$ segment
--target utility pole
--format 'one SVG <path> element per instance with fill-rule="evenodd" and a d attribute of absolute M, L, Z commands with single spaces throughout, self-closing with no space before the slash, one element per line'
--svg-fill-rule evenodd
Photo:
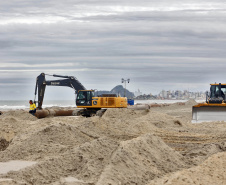
<path fill-rule="evenodd" d="M 126 82 L 128 82 L 129 84 L 130 80 L 130 79 L 125 80 L 124 78 L 120 79 L 123 81 L 121 82 L 125 84 L 124 93 L 124 97 L 126 97 Z"/>

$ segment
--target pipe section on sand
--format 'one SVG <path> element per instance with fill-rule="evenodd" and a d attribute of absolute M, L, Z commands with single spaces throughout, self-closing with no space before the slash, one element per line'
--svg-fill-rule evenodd
<path fill-rule="evenodd" d="M 35 114 L 36 117 L 40 119 L 40 118 L 44 118 L 50 116 L 48 117 L 63 116 L 73 116 L 73 110 L 56 110 L 50 109 L 52 110 L 46 109 L 44 110 L 37 110 Z"/>

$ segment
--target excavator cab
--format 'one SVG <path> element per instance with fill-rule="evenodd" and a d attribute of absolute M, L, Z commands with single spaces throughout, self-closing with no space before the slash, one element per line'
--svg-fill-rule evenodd
<path fill-rule="evenodd" d="M 92 97 L 94 97 L 94 91 L 92 90 L 80 90 L 77 95 L 76 101 L 76 105 L 79 106 L 92 106 Z"/>
<path fill-rule="evenodd" d="M 206 103 L 216 103 L 218 104 L 225 103 L 225 99 L 226 85 L 224 84 L 218 83 L 220 84 L 211 84 L 210 91 L 210 97 L 207 93 L 207 99 Z"/>

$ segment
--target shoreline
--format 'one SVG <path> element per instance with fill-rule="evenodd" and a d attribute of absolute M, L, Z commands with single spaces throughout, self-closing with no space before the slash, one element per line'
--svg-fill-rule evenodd
<path fill-rule="evenodd" d="M 166 104 L 181 103 L 179 102 L 184 103 L 190 101 L 188 100 L 135 100 L 134 104 Z M 29 110 L 29 106 L 28 104 L 26 105 L 1 105 L 1 101 L 0 104 L 0 111 L 17 110 Z M 60 107 L 65 108 L 76 108 L 76 105 L 64 105 L 60 103 L 59 104 L 55 104 L 53 105 L 51 101 L 51 104 L 47 104 L 43 105 L 44 110 L 46 108 Z M 205 100 L 194 100 L 198 103 L 200 103 L 204 101 Z"/>

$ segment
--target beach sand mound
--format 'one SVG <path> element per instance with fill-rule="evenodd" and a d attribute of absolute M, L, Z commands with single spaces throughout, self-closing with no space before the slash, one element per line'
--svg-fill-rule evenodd
<path fill-rule="evenodd" d="M 164 107 L 167 109 L 168 108 L 169 109 L 173 107 L 177 109 L 186 108 L 191 107 L 198 104 L 194 99 L 189 99 L 188 101 L 184 102 L 179 102 L 171 104 L 170 103 L 168 107 Z"/>
<path fill-rule="evenodd" d="M 149 112 L 146 110 L 137 110 L 122 108 L 124 109 L 111 108 L 113 109 L 107 109 L 107 110 L 102 117 L 102 118 L 107 119 L 115 119 L 126 120 L 130 119 L 129 120 L 142 116 L 143 115 L 145 115 Z"/>
<path fill-rule="evenodd" d="M 41 162 L 22 171 L 16 172 L 12 172 L 4 177 L 12 177 L 20 182 L 23 178 L 27 183 L 31 183 L 30 179 L 32 179 L 32 183 L 37 184 L 43 184 L 57 182 L 59 183 L 62 177 L 72 177 L 86 183 L 90 183 L 100 185 L 104 185 L 109 184 L 113 185 L 120 184 L 146 184 L 149 180 L 167 173 L 176 171 L 187 166 L 184 157 L 169 147 L 159 138 L 150 134 L 149 134 L 127 141 L 121 141 L 121 142 L 107 138 L 106 137 L 94 140 L 83 144 L 73 149 L 69 149 L 63 153 L 62 152 L 58 153 L 58 156 Z"/>
<path fill-rule="evenodd" d="M 59 152 L 55 154 L 55 156 L 42 161 L 37 164 L 20 171 L 16 172 L 10 172 L 2 177 L 8 178 L 10 177 L 18 181 L 23 181 L 27 184 L 49 184 L 54 183 L 59 184 L 61 178 L 72 177 L 84 182 L 94 184 L 98 179 L 104 168 L 109 162 L 111 158 L 113 152 L 117 149 L 119 144 L 117 141 L 104 137 L 103 138 L 92 140 L 94 141 L 84 143 L 77 147 L 72 148 L 68 148 L 68 150 L 63 152 Z"/>
<path fill-rule="evenodd" d="M 153 124 L 157 127 L 161 128 L 174 127 L 172 128 L 178 127 L 182 127 L 184 124 L 178 119 L 172 116 L 165 113 L 153 111 L 150 111 L 146 118 L 148 122 L 149 123 Z"/>
<path fill-rule="evenodd" d="M 123 124 L 126 122 L 126 123 L 133 124 L 134 122 L 138 124 L 139 124 L 142 122 L 146 122 L 149 124 L 156 125 L 154 126 L 161 127 L 173 126 L 172 127 L 178 126 L 182 126 L 182 123 L 179 123 L 179 120 L 174 117 L 167 114 L 166 113 L 153 110 L 142 110 L 118 109 L 108 109 L 102 118 L 107 122 L 112 121 L 119 122 Z"/>
<path fill-rule="evenodd" d="M 12 179 L 3 178 L 1 179 L 0 177 L 0 185 L 24 185 L 24 183 L 17 182 Z"/>
<path fill-rule="evenodd" d="M 226 167 L 225 169 L 226 163 L 226 152 L 222 152 L 214 155 L 210 157 L 204 162 L 200 165 L 189 169 L 185 169 L 181 171 L 176 172 L 172 174 L 170 174 L 160 179 L 156 179 L 149 183 L 148 185 L 186 185 L 196 184 L 221 185 L 225 184 L 226 180 Z"/>
<path fill-rule="evenodd" d="M 206 160 L 208 157 L 212 155 L 217 153 L 226 151 L 226 142 L 220 142 L 218 143 L 205 144 L 203 145 L 197 146 L 193 148 L 186 152 L 187 153 L 183 156 L 190 158 L 194 158 L 193 159 L 197 160 L 197 162 Z"/>
<path fill-rule="evenodd" d="M 128 141 L 122 141 L 116 151 L 112 155 L 110 163 L 106 166 L 97 183 L 97 185 L 104 185 L 109 184 L 113 185 L 124 184 L 146 184 L 148 180 L 166 173 L 178 170 L 186 166 L 184 158 L 178 153 L 174 151 L 170 148 L 159 138 L 150 134 L 145 135 Z"/>
<path fill-rule="evenodd" d="M 14 120 L 16 118 L 18 120 L 26 120 L 33 121 L 37 120 L 37 118 L 29 113 L 28 111 L 20 110 L 16 110 L 14 111 L 8 111 L 3 114 L 2 114 L 0 118 L 2 119 L 3 118 L 8 119 L 8 117 L 12 118 L 13 116 Z"/>
<path fill-rule="evenodd" d="M 13 160 L 19 160 L 36 161 L 37 163 L 32 166 L 16 171 L 9 172 L 5 175 L 0 175 L 3 178 L 10 178 L 16 183 L 31 184 L 72 185 L 70 184 L 85 185 L 115 185 L 121 184 L 126 185 L 133 184 L 146 185 L 152 182 L 166 178 L 165 183 L 173 174 L 181 172 L 194 166 L 199 165 L 206 159 L 215 153 L 225 151 L 226 146 L 225 143 L 225 123 L 191 124 L 186 122 L 191 116 L 191 105 L 186 106 L 182 104 L 155 108 L 148 110 L 116 109 L 108 109 L 102 117 L 95 116 L 90 118 L 80 117 L 56 117 L 40 119 L 38 120 L 31 115 L 24 111 L 24 114 L 20 114 L 16 111 L 10 111 L 4 116 L 0 116 L 0 133 L 3 139 L 9 142 L 5 136 L 12 139 L 7 148 L 0 152 L 0 160 L 3 162 Z M 215 157 L 212 161 L 212 168 L 218 168 L 214 164 Z"/>
<path fill-rule="evenodd" d="M 17 133 L 26 128 L 26 126 L 24 125 L 26 125 L 25 121 L 21 121 L 21 122 L 16 119 L 15 117 L 11 116 L 7 116 L 5 117 L 1 117 L 0 120 L 0 137 L 7 140 L 7 141 L 11 141 L 14 137 L 16 134 Z"/>
<path fill-rule="evenodd" d="M 27 160 L 36 160 L 41 159 L 45 157 L 55 155 L 56 153 L 63 152 L 69 147 L 76 146 L 91 140 L 93 139 L 82 133 L 75 128 L 71 126 L 63 124 L 59 124 L 57 123 L 40 129 L 35 131 L 30 131 L 21 135 L 16 136 L 12 141 L 10 145 L 5 151 L 0 154 L 1 161 L 13 160 L 18 159 L 18 160 L 22 159 Z"/>
<path fill-rule="evenodd" d="M 163 107 L 162 106 L 162 110 L 171 110 L 175 109 L 176 110 L 181 109 L 185 109 L 192 108 L 192 106 L 199 104 L 193 99 L 191 99 L 187 101 L 188 102 L 182 103 L 178 102 L 178 103 L 169 104 L 169 106 Z"/>
<path fill-rule="evenodd" d="M 133 138 L 139 137 L 141 135 L 148 133 L 155 133 L 156 130 L 162 128 L 162 129 L 175 128 L 179 128 L 183 127 L 183 123 L 173 117 L 161 112 L 141 110 L 122 109 L 111 109 L 106 111 L 107 114 L 100 118 L 98 117 L 93 117 L 90 119 L 83 120 L 81 123 L 77 124 L 77 128 L 90 135 L 94 137 L 102 136 L 106 136 L 123 140 L 129 140 Z M 123 115 L 122 113 L 123 110 Z"/>
<path fill-rule="evenodd" d="M 191 123 L 192 115 L 192 106 L 197 105 L 196 101 L 191 99 L 191 100 L 188 101 L 184 103 L 177 103 L 169 104 L 168 106 L 158 107 L 154 108 L 156 107 L 149 109 L 158 112 L 164 113 L 180 120 L 181 122 L 186 123 Z"/>
<path fill-rule="evenodd" d="M 186 106 L 193 106 L 199 104 L 193 99 L 191 99 L 186 102 L 185 103 Z"/>

